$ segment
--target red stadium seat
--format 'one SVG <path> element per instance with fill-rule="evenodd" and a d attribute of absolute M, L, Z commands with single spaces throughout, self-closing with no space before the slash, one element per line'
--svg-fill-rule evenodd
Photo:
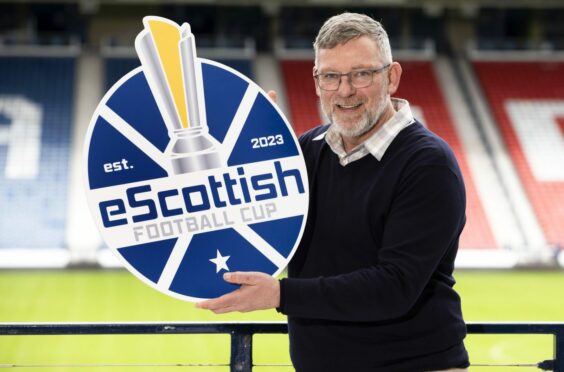
<path fill-rule="evenodd" d="M 564 246 L 564 240 L 564 62 L 474 62 L 474 68 L 482 86 L 518 174 L 549 244 Z"/>
<path fill-rule="evenodd" d="M 315 90 L 314 82 L 312 77 L 313 73 L 313 61 L 293 60 L 291 61 L 282 61 L 281 64 L 286 91 L 291 93 L 287 97 L 291 115 L 291 123 L 293 124 L 294 130 L 298 136 L 321 123 L 318 107 L 318 102 Z"/>

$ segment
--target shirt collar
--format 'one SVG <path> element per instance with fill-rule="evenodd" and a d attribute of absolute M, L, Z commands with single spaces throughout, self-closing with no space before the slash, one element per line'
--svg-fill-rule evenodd
<path fill-rule="evenodd" d="M 326 132 L 325 139 L 334 153 L 338 155 L 341 165 L 345 165 L 361 158 L 368 154 L 372 154 L 377 160 L 381 161 L 386 151 L 393 140 L 402 129 L 415 122 L 408 101 L 404 99 L 396 98 L 392 98 L 392 103 L 396 111 L 392 117 L 367 139 L 347 154 L 344 149 L 342 139 L 339 133 L 335 131 L 332 124 Z"/>

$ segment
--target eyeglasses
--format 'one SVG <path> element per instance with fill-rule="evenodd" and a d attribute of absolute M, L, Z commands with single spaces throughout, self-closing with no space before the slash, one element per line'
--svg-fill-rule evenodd
<path fill-rule="evenodd" d="M 320 89 L 328 91 L 334 91 L 338 90 L 341 82 L 341 77 L 346 76 L 351 84 L 355 88 L 362 88 L 370 86 L 373 82 L 373 75 L 383 71 L 388 68 L 391 64 L 389 64 L 377 69 L 363 69 L 355 70 L 345 73 L 330 72 L 317 74 L 314 76 Z"/>

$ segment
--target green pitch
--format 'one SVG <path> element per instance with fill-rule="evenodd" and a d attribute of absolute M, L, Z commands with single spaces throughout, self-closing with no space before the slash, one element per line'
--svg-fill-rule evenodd
<path fill-rule="evenodd" d="M 266 311 L 249 314 L 234 314 L 218 316 L 196 308 L 191 304 L 168 297 L 150 288 L 125 271 L 101 270 L 77 271 L 0 271 L 0 322 L 64 322 L 219 321 L 284 321 L 284 317 L 274 311 Z M 65 364 L 229 364 L 229 335 L 133 335 L 126 336 L 0 336 L 0 368 L 5 364 L 30 365 Z M 467 321 L 564 321 L 564 272 L 512 271 L 461 271 L 456 273 L 457 283 L 456 288 L 462 297 L 464 316 Z M 553 342 L 551 336 L 471 335 L 466 339 L 472 364 L 529 364 L 552 358 Z M 258 364 L 289 364 L 287 335 L 256 335 L 254 341 L 254 362 Z M 40 371 L 166 371 L 179 367 L 121 367 L 39 368 Z M 534 371 L 536 368 L 476 367 L 471 371 Z M 228 367 L 208 366 L 197 368 L 180 368 L 187 371 L 229 371 Z M 287 367 L 256 367 L 254 371 L 292 371 Z"/>

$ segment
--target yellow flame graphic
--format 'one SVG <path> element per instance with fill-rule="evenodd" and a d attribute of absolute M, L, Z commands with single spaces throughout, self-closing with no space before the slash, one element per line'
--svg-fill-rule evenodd
<path fill-rule="evenodd" d="M 180 37 L 180 28 L 172 24 L 151 18 L 148 23 L 164 72 L 180 118 L 181 123 L 184 128 L 188 128 L 189 124 L 186 103 L 185 91 L 183 85 L 181 61 L 179 45 Z"/>

